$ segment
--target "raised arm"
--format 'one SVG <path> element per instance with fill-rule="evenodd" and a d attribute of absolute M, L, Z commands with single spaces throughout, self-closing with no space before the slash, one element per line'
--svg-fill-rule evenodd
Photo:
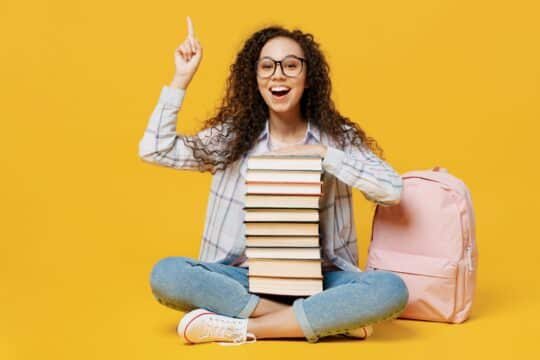
<path fill-rule="evenodd" d="M 202 48 L 195 36 L 191 19 L 187 17 L 188 33 L 183 43 L 176 48 L 174 53 L 175 67 L 175 73 L 171 85 L 163 87 L 158 102 L 153 111 L 144 134 L 139 143 L 139 156 L 145 161 L 179 169 L 199 169 L 199 163 L 194 157 L 191 149 L 185 143 L 182 139 L 197 136 L 207 143 L 212 134 L 212 129 L 204 130 L 195 136 L 185 136 L 176 133 L 178 112 L 182 104 L 186 90 L 198 67 L 202 58 Z"/>
<path fill-rule="evenodd" d="M 163 86 L 158 102 L 151 115 L 147 126 L 143 136 L 139 143 L 139 154 L 140 158 L 148 162 L 178 169 L 190 169 L 194 170 L 199 168 L 199 163 L 194 157 L 191 149 L 185 143 L 182 138 L 186 136 L 176 133 L 177 119 L 178 112 L 180 108 L 186 91 L 168 86 Z M 203 137 L 208 134 L 208 131 L 196 135 Z"/>

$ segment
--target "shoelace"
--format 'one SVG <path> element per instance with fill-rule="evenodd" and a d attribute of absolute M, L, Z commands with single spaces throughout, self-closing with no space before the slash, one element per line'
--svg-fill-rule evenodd
<path fill-rule="evenodd" d="M 207 338 L 209 337 L 223 339 L 232 339 L 232 342 L 218 342 L 219 345 L 227 346 L 236 345 L 240 345 L 246 343 L 251 343 L 257 341 L 253 333 L 246 332 L 245 338 L 243 333 L 245 325 L 238 321 L 225 320 L 215 317 L 208 317 L 209 325 L 207 328 L 207 332 L 200 338 Z M 248 340 L 249 336 L 252 339 Z"/>
<path fill-rule="evenodd" d="M 235 342 L 237 341 L 231 342 L 218 342 L 219 345 L 226 346 L 235 346 L 249 343 L 253 343 L 256 342 L 256 338 L 254 334 L 247 332 L 246 335 L 246 339 L 241 341 Z M 248 341 L 248 338 L 252 338 L 250 339 Z"/>

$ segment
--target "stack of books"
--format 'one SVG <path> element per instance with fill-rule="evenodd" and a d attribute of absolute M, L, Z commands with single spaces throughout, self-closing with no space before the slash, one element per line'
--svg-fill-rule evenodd
<path fill-rule="evenodd" d="M 253 293 L 261 293 L 291 296 L 310 296 L 323 290 L 320 243 L 319 238 L 319 201 L 322 194 L 322 157 L 315 155 L 256 155 L 248 159 L 245 202 L 246 254 L 248 261 L 249 290 Z"/>

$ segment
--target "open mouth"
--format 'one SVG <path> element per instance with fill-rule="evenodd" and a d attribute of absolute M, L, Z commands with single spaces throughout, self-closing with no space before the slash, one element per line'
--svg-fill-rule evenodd
<path fill-rule="evenodd" d="M 279 98 L 281 98 L 285 96 L 289 93 L 291 89 L 290 88 L 282 87 L 277 87 L 275 88 L 271 88 L 270 90 L 273 96 Z"/>

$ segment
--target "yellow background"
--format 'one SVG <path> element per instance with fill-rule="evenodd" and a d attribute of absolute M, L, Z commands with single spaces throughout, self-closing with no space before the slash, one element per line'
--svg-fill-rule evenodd
<path fill-rule="evenodd" d="M 253 358 L 298 357 L 404 359 L 485 358 L 532 358 L 538 355 L 539 272 L 538 189 L 539 53 L 539 7 L 536 1 L 371 1 L 367 2 L 259 1 L 198 2 L 194 1 L 82 1 L 14 2 L 4 3 L 0 12 L 1 48 L 1 213 L 0 359 L 118 359 Z M 378 325 L 369 341 L 319 342 L 264 340 L 255 344 L 225 349 L 215 344 L 183 347 L 174 330 L 182 314 L 156 303 L 149 290 L 148 279 L 152 264 L 169 254 L 197 257 L 211 174 L 177 171 L 144 163 L 138 157 L 138 144 L 162 86 L 169 83 L 174 72 L 173 50 L 186 37 L 186 15 L 190 15 L 204 50 L 203 60 L 184 102 L 178 132 L 192 132 L 213 113 L 223 93 L 228 68 L 245 39 L 260 27 L 276 23 L 313 33 L 329 60 L 336 104 L 341 112 L 358 123 L 383 146 L 388 161 L 399 173 L 441 165 L 469 185 L 475 206 L 480 260 L 477 291 L 471 319 L 461 326 L 404 320 Z M 354 194 L 361 267 L 365 263 L 373 207 L 357 190 Z"/>

